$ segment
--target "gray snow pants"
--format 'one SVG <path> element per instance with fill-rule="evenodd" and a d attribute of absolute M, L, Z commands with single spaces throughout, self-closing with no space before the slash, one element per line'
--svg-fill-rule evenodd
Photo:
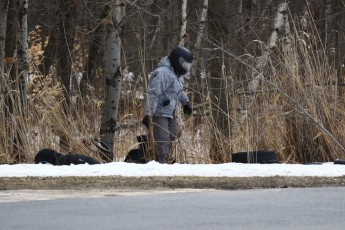
<path fill-rule="evenodd" d="M 156 154 L 158 159 L 157 159 L 159 163 L 166 163 L 167 161 L 167 156 L 169 155 L 170 151 L 171 142 L 176 139 L 179 134 L 179 129 L 178 124 L 176 119 L 169 118 L 165 117 L 153 117 L 153 132 Z"/>

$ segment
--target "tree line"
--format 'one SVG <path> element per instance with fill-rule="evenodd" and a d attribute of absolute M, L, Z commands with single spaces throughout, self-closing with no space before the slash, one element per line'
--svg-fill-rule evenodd
<path fill-rule="evenodd" d="M 177 144 L 181 151 L 185 151 L 192 162 L 229 162 L 233 152 L 263 149 L 275 149 L 282 161 L 293 162 L 327 161 L 342 157 L 344 153 L 344 76 L 344 42 L 345 6 L 342 0 L 315 0 L 303 1 L 259 0 L 221 1 L 195 0 L 103 0 L 99 1 L 61 0 L 48 1 L 36 0 L 1 0 L 0 35 L 1 102 L 0 107 L 0 163 L 31 162 L 35 152 L 44 147 L 58 148 L 63 152 L 80 152 L 91 155 L 94 150 L 83 140 L 97 137 L 110 146 L 113 154 L 104 156 L 103 161 L 121 160 L 128 149 L 135 145 L 132 138 L 147 131 L 140 124 L 143 109 L 147 78 L 159 60 L 177 45 L 185 46 L 193 52 L 195 61 L 191 75 L 185 77 L 186 89 L 192 101 L 193 118 L 179 117 L 185 131 Z"/>

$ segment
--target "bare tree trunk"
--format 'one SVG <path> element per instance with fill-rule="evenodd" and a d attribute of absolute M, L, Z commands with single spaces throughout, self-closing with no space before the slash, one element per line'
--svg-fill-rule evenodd
<path fill-rule="evenodd" d="M 7 84 L 14 84 L 16 81 L 15 66 L 16 52 L 15 54 L 16 44 L 16 32 L 18 15 L 17 12 L 17 8 L 14 1 L 9 1 L 8 3 L 8 7 L 6 25 L 6 31 L 4 51 L 5 58 L 6 62 L 6 66 L 10 71 L 10 77 L 9 75 L 8 80 Z M 6 104 L 8 105 L 10 109 L 11 108 L 11 104 Z M 9 89 L 10 88 L 12 87 L 8 85 Z"/>
<path fill-rule="evenodd" d="M 278 11 L 275 18 L 274 25 L 274 29 L 268 41 L 267 47 L 263 52 L 256 65 L 256 69 L 257 71 L 253 71 L 251 80 L 249 82 L 245 94 L 244 99 L 238 111 L 238 115 L 236 119 L 237 123 L 233 129 L 234 135 L 236 135 L 237 129 L 237 125 L 242 125 L 246 119 L 248 111 L 252 104 L 255 98 L 255 92 L 257 89 L 261 80 L 262 80 L 262 76 L 261 72 L 266 66 L 269 60 L 270 53 L 272 48 L 276 45 L 276 42 L 278 38 L 279 33 L 284 30 L 284 25 L 286 28 L 285 19 L 285 14 L 287 14 L 287 4 L 285 1 L 284 3 L 280 3 L 278 7 Z"/>
<path fill-rule="evenodd" d="M 186 34 L 187 22 L 187 0 L 183 0 L 182 3 L 182 9 L 181 13 L 182 17 L 181 24 L 180 37 L 179 46 L 180 46 L 184 47 L 185 45 L 186 38 L 188 35 Z M 177 106 L 175 113 L 178 125 L 179 125 L 181 133 L 183 131 L 185 126 L 182 117 L 183 116 L 182 111 L 180 106 Z M 182 149 L 182 143 L 179 142 L 179 138 L 177 138 L 174 146 L 175 150 L 175 158 L 177 159 L 179 149 Z M 179 77 L 182 78 L 187 77 L 185 78 L 189 79 L 189 73 L 185 74 L 187 75 L 181 76 Z M 183 79 L 181 80 L 184 81 Z"/>
<path fill-rule="evenodd" d="M 196 43 L 195 41 L 195 46 L 194 46 L 197 51 L 200 49 L 201 45 L 202 37 L 204 36 L 205 26 L 206 19 L 208 10 L 208 0 L 204 0 L 203 4 L 202 9 L 201 15 L 199 21 L 199 26 L 197 34 Z M 194 64 L 195 66 L 195 61 Z"/>
<path fill-rule="evenodd" d="M 211 58 L 208 60 L 210 75 L 207 79 L 207 83 L 211 110 L 209 119 L 210 121 L 210 132 L 212 133 L 211 140 L 210 152 L 209 154 L 211 162 L 219 163 L 229 162 L 230 144 L 229 140 L 230 138 L 230 133 L 231 127 L 229 117 L 230 112 L 229 109 L 229 91 L 228 78 L 226 73 L 224 51 L 228 48 L 224 42 L 219 45 L 223 48 L 210 51 Z M 225 40 L 233 30 L 233 25 L 229 24 L 225 26 L 223 16 L 225 14 L 229 14 L 229 10 L 239 2 L 224 1 L 222 4 L 210 1 L 209 8 L 211 12 L 217 12 L 217 14 L 210 15 L 209 26 L 209 36 L 216 40 L 221 42 Z"/>
<path fill-rule="evenodd" d="M 2 86 L 4 90 L 5 111 L 6 123 L 5 122 L 6 129 L 6 133 L 8 133 L 8 138 L 10 141 L 8 144 L 7 149 L 11 154 L 15 162 L 21 162 L 21 155 L 20 146 L 21 140 L 16 129 L 14 133 L 15 122 L 14 117 L 21 117 L 18 113 L 19 95 L 17 92 L 19 92 L 17 81 L 17 66 L 16 57 L 17 53 L 15 52 L 16 48 L 17 35 L 18 9 L 15 4 L 15 1 L 9 1 L 8 6 L 6 25 L 5 49 L 6 71 L 9 74 L 5 80 L 4 78 L 4 85 Z"/>
<path fill-rule="evenodd" d="M 7 17 L 8 5 L 9 0 L 3 0 L 1 6 L 0 4 L 0 8 L 2 12 L 0 15 L 0 61 L 0 78 L 1 90 L 0 92 L 4 92 L 3 91 L 2 87 L 4 86 L 4 67 L 5 51 L 5 47 L 6 29 L 6 21 Z"/>
<path fill-rule="evenodd" d="M 58 61 L 57 70 L 58 75 L 64 87 L 64 102 L 63 106 L 66 117 L 70 117 L 70 82 L 71 78 L 72 56 L 72 52 L 74 41 L 74 34 L 75 30 L 73 24 L 73 19 L 76 14 L 76 6 L 73 0 L 60 0 L 59 17 L 58 28 L 59 32 L 58 37 L 58 52 L 57 57 Z M 60 148 L 65 151 L 69 149 L 69 141 L 67 135 L 68 134 L 60 133 Z"/>
<path fill-rule="evenodd" d="M 49 36 L 48 41 L 46 45 L 44 43 L 42 44 L 43 48 L 43 55 L 41 63 L 37 66 L 40 72 L 43 76 L 47 76 L 49 74 L 51 66 L 53 65 L 55 59 L 57 48 L 57 44 L 58 36 L 57 38 L 58 30 L 58 22 L 57 18 L 58 14 L 58 2 L 54 1 L 50 1 L 52 2 L 47 6 L 52 7 L 50 8 L 55 9 L 52 14 L 47 15 L 48 19 L 47 20 L 54 22 L 53 26 L 49 29 L 48 36 Z"/>
<path fill-rule="evenodd" d="M 338 82 L 344 83 L 345 69 L 345 54 L 344 56 L 345 50 L 345 44 L 344 40 L 345 40 L 344 36 L 340 36 L 340 32 L 337 33 L 336 44 L 337 50 L 336 55 L 337 65 L 338 63 L 337 70 Z M 345 13 L 344 15 L 345 2 L 343 1 L 337 1 L 336 10 L 337 8 L 337 26 L 336 30 L 339 31 L 343 28 L 343 25 L 345 25 Z M 342 97 L 345 94 L 341 94 Z M 343 12 L 341 15 L 341 11 Z"/>
<path fill-rule="evenodd" d="M 199 66 L 198 60 L 199 61 L 200 50 L 201 46 L 202 38 L 204 36 L 206 17 L 207 17 L 208 5 L 208 0 L 204 0 L 202 8 L 201 15 L 199 21 L 199 25 L 197 33 L 197 35 L 194 47 L 195 48 L 193 65 L 194 67 L 191 74 L 195 76 L 196 72 L 196 70 Z"/>
<path fill-rule="evenodd" d="M 69 104 L 69 100 L 68 96 L 70 87 L 71 72 L 72 62 L 72 53 L 74 41 L 74 32 L 75 34 L 73 19 L 76 13 L 76 5 L 74 5 L 73 0 L 64 1 L 66 0 L 60 0 L 60 16 L 58 26 L 59 31 L 59 35 L 58 42 L 59 40 L 58 49 L 58 74 L 62 82 L 65 89 L 65 99 L 67 102 L 67 107 Z"/>
<path fill-rule="evenodd" d="M 334 48 L 334 38 L 333 34 L 334 34 L 332 23 L 333 23 L 333 19 L 334 15 L 333 14 L 333 8 L 332 6 L 333 0 L 325 0 L 325 41 L 324 41 L 327 50 L 331 48 Z"/>
<path fill-rule="evenodd" d="M 177 41 L 180 41 L 180 34 L 175 33 L 180 29 L 181 29 L 181 21 L 180 19 L 176 19 L 176 12 L 180 10 L 180 5 L 177 4 L 181 1 L 171 0 L 167 0 L 165 6 L 166 7 L 168 7 L 167 13 L 164 17 L 164 21 L 162 22 L 165 27 L 164 26 L 165 31 L 168 31 L 168 33 L 165 33 L 162 38 L 163 44 L 163 48 L 165 52 L 166 53 L 170 52 L 172 48 L 176 46 Z"/>
<path fill-rule="evenodd" d="M 283 14 L 284 26 L 285 38 L 284 36 L 285 41 L 284 43 L 283 50 L 286 54 L 291 53 L 292 39 L 291 31 L 290 26 L 288 15 L 288 13 Z"/>
<path fill-rule="evenodd" d="M 343 54 L 345 50 L 344 42 L 340 42 L 342 41 L 338 39 L 345 36 L 341 33 L 345 21 L 342 13 L 344 9 L 345 3 L 344 1 L 334 0 L 325 0 L 324 2 L 325 6 L 324 11 L 325 16 L 324 25 L 324 44 L 326 51 L 327 57 L 329 61 L 328 63 L 333 69 L 336 73 L 337 77 L 337 81 L 341 84 L 344 83 L 344 68 L 345 60 Z M 343 94 L 344 89 L 340 89 L 340 94 Z M 328 65 L 325 69 L 330 67 Z"/>
<path fill-rule="evenodd" d="M 56 38 L 57 32 L 56 27 L 50 30 L 48 43 L 44 48 L 43 54 L 43 58 L 42 63 L 40 63 L 38 67 L 40 71 L 43 76 L 47 76 L 54 61 L 56 52 L 57 42 L 57 36 Z"/>
<path fill-rule="evenodd" d="M 206 75 L 206 71 L 204 67 L 199 62 L 201 50 L 201 45 L 203 36 L 205 36 L 205 28 L 208 9 L 208 0 L 204 0 L 198 27 L 197 35 L 194 47 L 195 48 L 193 66 L 191 75 L 193 77 L 191 81 L 195 84 L 190 87 L 193 87 L 193 92 L 199 92 L 194 96 L 193 94 L 194 102 L 200 103 L 202 100 L 200 99 L 200 95 L 205 95 L 204 90 L 205 87 L 204 82 L 201 76 L 202 76 Z"/>
<path fill-rule="evenodd" d="M 1 14 L 0 12 L 0 113 L 0 117 L 1 127 L 4 127 L 4 130 L 8 130 L 7 126 L 8 122 L 6 122 L 7 114 L 5 100 L 5 95 L 7 84 L 7 80 L 4 78 L 6 77 L 5 72 L 5 67 L 4 63 L 5 57 L 5 47 L 6 29 L 7 15 L 9 0 L 6 0 L 1 2 L 0 8 L 2 12 Z M 2 145 L 2 149 L 5 149 L 8 137 L 3 136 L 5 135 L 0 135 L 0 148 Z"/>
<path fill-rule="evenodd" d="M 114 139 L 119 103 L 121 88 L 122 79 L 121 70 L 121 49 L 122 47 L 121 38 L 123 27 L 123 22 L 125 14 L 125 0 L 116 0 L 112 8 L 111 15 L 107 28 L 106 55 L 105 72 L 106 84 L 105 93 L 106 91 L 104 109 L 102 114 L 100 132 L 101 140 L 107 144 L 112 150 L 111 155 L 103 156 L 103 159 L 107 162 L 113 161 L 114 159 L 113 153 L 114 149 Z"/>
<path fill-rule="evenodd" d="M 152 23 L 155 27 L 151 41 L 149 47 L 149 55 L 154 57 L 155 56 L 157 55 L 157 47 L 156 48 L 157 40 L 158 38 L 162 28 L 161 23 L 161 18 L 162 16 L 158 14 L 160 13 L 160 9 L 158 3 L 152 5 L 153 9 L 152 8 L 153 13 L 157 13 L 158 15 L 153 18 Z"/>
<path fill-rule="evenodd" d="M 179 46 L 183 46 L 185 45 L 185 41 L 187 36 L 186 32 L 187 22 L 187 0 L 183 0 L 182 3 L 182 19 L 181 26 L 180 37 Z"/>
<path fill-rule="evenodd" d="M 6 30 L 6 34 L 4 37 L 5 44 L 1 48 L 1 52 L 6 62 L 6 71 L 10 75 L 5 79 L 3 74 L 1 77 L 1 92 L 4 96 L 6 124 L 5 125 L 8 138 L 11 142 L 7 149 L 12 154 L 12 158 L 16 163 L 26 161 L 26 152 L 23 151 L 23 133 L 25 133 L 25 124 L 24 120 L 27 101 L 27 88 L 28 66 L 28 58 L 27 54 L 28 50 L 27 27 L 27 10 L 28 6 L 27 1 L 8 1 L 2 6 L 6 8 L 7 15 L 2 15 L 8 18 L 3 22 L 7 24 L 1 29 Z M 17 27 L 18 23 L 20 28 L 17 41 Z M 5 66 L 2 66 L 1 71 L 5 72 Z M 18 46 L 15 45 L 18 40 Z M 17 56 L 18 62 L 15 61 Z M 21 124 L 18 128 L 18 123 Z M 18 69 L 16 64 L 20 67 Z"/>
<path fill-rule="evenodd" d="M 148 23 L 154 26 L 151 34 L 153 33 L 152 38 L 153 39 L 149 39 L 149 44 L 148 49 L 146 53 L 148 57 L 150 57 L 153 61 L 147 62 L 146 68 L 149 69 L 156 65 L 156 60 L 159 60 L 162 56 L 166 55 L 171 50 L 172 46 L 171 44 L 175 44 L 179 41 L 179 37 L 176 42 L 176 36 L 171 36 L 171 33 L 176 29 L 175 27 L 176 22 L 180 23 L 180 19 L 176 17 L 173 17 L 174 12 L 176 12 L 175 6 L 178 1 L 166 0 L 155 0 L 153 5 L 152 3 L 150 7 L 153 17 Z M 169 10 L 172 8 L 174 10 Z M 162 13 L 162 8 L 164 10 Z M 168 33 L 165 32 L 168 31 Z"/>
<path fill-rule="evenodd" d="M 179 46 L 185 47 L 185 41 L 187 36 L 186 32 L 187 22 L 187 0 L 183 0 L 182 3 L 182 17 L 181 24 L 180 37 Z M 182 112 L 180 107 L 178 106 L 176 110 L 177 119 L 179 124 L 183 127 Z M 182 78 L 187 77 L 189 80 L 189 77 L 187 76 L 180 76 L 180 78 Z"/>
<path fill-rule="evenodd" d="M 104 27 L 102 22 L 100 22 L 94 32 L 93 37 L 93 41 L 90 47 L 88 54 L 87 64 L 85 70 L 84 69 L 84 74 L 81 80 L 80 85 L 80 90 L 81 94 L 83 97 L 87 95 L 87 86 L 90 82 L 90 78 L 91 80 L 93 78 L 92 74 L 96 60 L 98 56 L 99 51 L 101 44 L 101 33 Z M 111 9 L 108 5 L 106 6 L 105 6 L 104 10 L 100 18 L 100 20 L 104 20 L 109 14 Z"/>
<path fill-rule="evenodd" d="M 20 0 L 19 2 L 18 0 L 19 8 L 19 27 L 20 29 L 19 34 L 19 38 L 17 55 L 19 63 L 19 81 L 20 99 L 21 105 L 19 108 L 22 110 L 21 113 L 24 116 L 27 105 L 27 93 L 28 71 L 28 31 L 27 18 L 28 4 L 28 0 Z"/>

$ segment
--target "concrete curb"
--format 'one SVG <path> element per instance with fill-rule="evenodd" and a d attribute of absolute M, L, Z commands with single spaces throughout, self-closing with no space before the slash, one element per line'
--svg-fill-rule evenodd
<path fill-rule="evenodd" d="M 271 177 L 188 177 L 134 177 L 108 176 L 101 177 L 6 177 L 0 178 L 0 190 L 21 190 L 25 189 L 38 190 L 46 190 L 50 189 L 65 190 L 69 190 L 73 189 L 78 190 L 98 189 L 102 190 L 135 188 L 136 189 L 211 189 L 234 190 L 251 189 L 274 188 L 289 188 L 324 187 L 345 186 L 345 176 L 341 177 L 283 177 L 279 176 Z"/>

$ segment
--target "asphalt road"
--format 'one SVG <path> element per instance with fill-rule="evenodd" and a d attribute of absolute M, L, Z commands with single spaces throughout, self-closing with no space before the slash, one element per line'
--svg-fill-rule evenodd
<path fill-rule="evenodd" d="M 5 230 L 21 229 L 32 230 L 48 229 L 50 230 L 65 229 L 77 230 L 94 229 L 100 230 L 105 229 L 148 229 L 152 230 L 171 229 L 239 229 L 243 230 L 264 229 L 308 229 L 312 230 L 325 229 L 345 229 L 345 201 L 344 197 L 345 187 L 329 187 L 327 188 L 298 188 L 224 191 L 218 190 L 162 190 L 158 191 L 148 190 L 136 191 L 132 190 L 86 191 L 51 190 L 39 191 L 30 190 L 18 191 L 0 191 L 0 229 Z"/>

